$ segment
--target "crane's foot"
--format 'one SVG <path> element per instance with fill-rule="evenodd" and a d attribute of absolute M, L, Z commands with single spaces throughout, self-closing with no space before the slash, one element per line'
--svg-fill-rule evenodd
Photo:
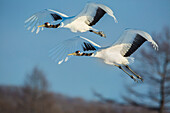
<path fill-rule="evenodd" d="M 135 76 L 143 82 L 144 80 L 142 77 L 135 73 L 133 73 Z"/>
<path fill-rule="evenodd" d="M 106 38 L 106 36 L 103 31 L 99 31 L 98 34 L 99 35 L 102 37 Z"/>
<path fill-rule="evenodd" d="M 144 80 L 142 77 L 136 74 L 134 74 L 135 76 L 143 82 Z"/>
<path fill-rule="evenodd" d="M 106 38 L 106 36 L 103 31 L 97 31 L 89 30 L 89 31 L 99 35 L 102 37 Z"/>
<path fill-rule="evenodd" d="M 135 76 L 143 82 L 143 78 L 137 74 L 127 65 L 124 66 L 131 71 Z"/>

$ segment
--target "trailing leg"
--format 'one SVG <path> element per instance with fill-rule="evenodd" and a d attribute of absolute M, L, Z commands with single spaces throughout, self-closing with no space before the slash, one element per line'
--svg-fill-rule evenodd
<path fill-rule="evenodd" d="M 119 65 L 114 64 L 115 66 L 122 70 L 128 75 L 135 81 L 137 81 L 136 78 L 132 75 L 131 75 L 126 71 Z"/>
<path fill-rule="evenodd" d="M 143 82 L 143 78 L 137 74 L 127 65 L 124 66 L 131 71 L 135 76 Z"/>
<path fill-rule="evenodd" d="M 89 31 L 99 35 L 102 37 L 106 38 L 106 36 L 103 31 L 98 31 L 98 32 L 93 30 L 89 30 Z"/>

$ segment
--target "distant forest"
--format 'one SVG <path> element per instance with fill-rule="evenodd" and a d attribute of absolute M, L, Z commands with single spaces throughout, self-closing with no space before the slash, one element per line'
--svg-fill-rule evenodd
<path fill-rule="evenodd" d="M 159 113 L 155 110 L 154 110 L 142 107 L 138 107 L 130 105 L 126 105 L 115 103 L 107 103 L 99 101 L 86 101 L 81 98 L 73 98 L 51 92 L 44 91 L 34 90 L 29 87 L 24 87 L 6 86 L 0 86 L 0 113 Z"/>

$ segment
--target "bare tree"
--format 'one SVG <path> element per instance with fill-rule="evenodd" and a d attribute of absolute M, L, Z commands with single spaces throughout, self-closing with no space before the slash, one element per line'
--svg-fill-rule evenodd
<path fill-rule="evenodd" d="M 25 81 L 23 89 L 23 97 L 24 97 L 21 104 L 20 103 L 21 107 L 25 107 L 24 112 L 33 113 L 48 113 L 53 112 L 55 103 L 54 97 L 53 93 L 48 92 L 48 82 L 45 75 L 42 70 L 41 70 L 36 67 L 35 67 L 31 73 L 27 75 Z"/>
<path fill-rule="evenodd" d="M 159 51 L 153 51 L 151 46 L 147 46 L 147 47 L 141 50 L 137 56 L 138 61 L 139 65 L 137 66 L 136 71 L 137 72 L 141 74 L 145 80 L 143 84 L 141 85 L 146 89 L 141 90 L 142 87 L 132 87 L 128 88 L 128 92 L 129 92 L 128 96 L 125 96 L 124 94 L 124 99 L 129 103 L 133 105 L 147 107 L 147 108 L 151 108 L 156 110 L 160 113 L 163 113 L 169 110 L 170 110 L 170 29 L 168 28 L 164 28 L 163 32 L 159 34 L 153 34 L 153 38 L 155 39 L 159 46 Z M 129 96 L 132 95 L 131 97 Z"/>
<path fill-rule="evenodd" d="M 42 91 L 46 91 L 48 87 L 48 82 L 46 78 L 44 73 L 39 69 L 37 68 L 39 67 L 35 67 L 32 72 L 31 74 L 28 74 L 25 80 L 25 84 L 26 88 L 28 85 L 31 89 L 36 90 Z"/>

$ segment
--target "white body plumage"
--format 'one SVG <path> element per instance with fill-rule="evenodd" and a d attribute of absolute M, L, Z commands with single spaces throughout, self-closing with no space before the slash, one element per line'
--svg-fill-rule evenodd
<path fill-rule="evenodd" d="M 86 16 L 82 16 L 82 17 L 75 19 L 74 20 L 75 16 L 74 18 L 70 18 L 69 20 L 67 19 L 62 21 L 61 24 L 62 26 L 60 27 L 68 28 L 73 32 L 85 32 L 89 30 L 93 29 L 93 28 L 85 23 L 84 20 L 86 20 Z"/>
<path fill-rule="evenodd" d="M 123 57 L 120 52 L 122 50 L 123 46 L 123 44 L 119 45 L 112 46 L 104 49 L 102 49 L 96 52 L 94 56 L 92 57 L 96 57 L 104 60 L 105 63 L 111 65 L 118 64 L 123 65 L 121 64 L 126 65 L 128 65 L 126 64 L 132 63 L 134 58 L 132 57 Z"/>

